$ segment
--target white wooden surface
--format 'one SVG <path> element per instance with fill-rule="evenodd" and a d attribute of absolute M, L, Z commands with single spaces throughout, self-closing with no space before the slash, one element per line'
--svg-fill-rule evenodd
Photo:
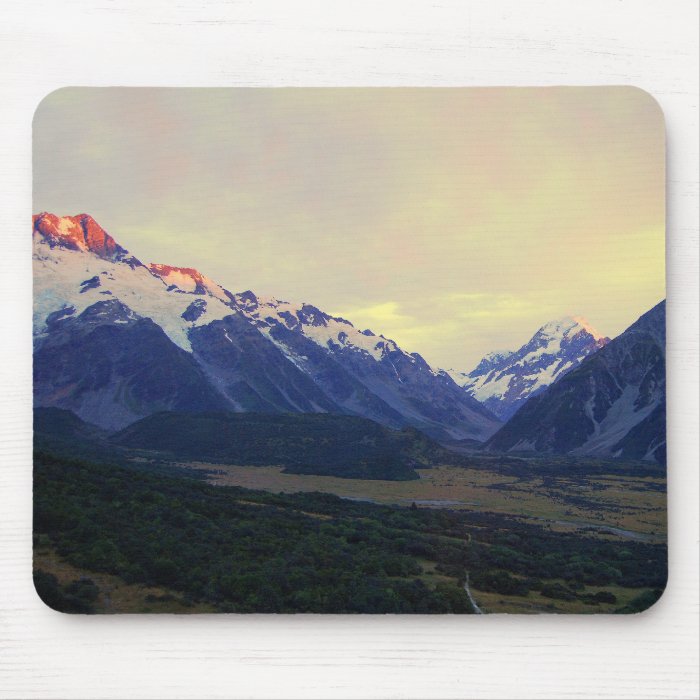
<path fill-rule="evenodd" d="M 449 2 L 276 2 L 116 0 L 4 0 L 0 10 L 0 183 L 2 374 L 0 459 L 0 697 L 32 698 L 260 697 L 689 698 L 698 697 L 698 282 L 698 9 L 696 0 L 582 0 Z M 38 100 L 55 87 L 75 85 L 484 85 L 633 84 L 652 92 L 665 111 L 669 143 L 668 178 L 670 525 L 670 583 L 664 598 L 649 612 L 633 617 L 342 618 L 338 617 L 68 617 L 49 611 L 36 599 L 31 585 L 30 276 L 31 117 Z"/>

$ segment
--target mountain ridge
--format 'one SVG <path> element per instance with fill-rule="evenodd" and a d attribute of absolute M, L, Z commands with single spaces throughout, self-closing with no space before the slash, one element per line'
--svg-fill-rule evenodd
<path fill-rule="evenodd" d="M 233 294 L 193 268 L 141 263 L 87 216 L 63 217 L 43 213 L 33 218 L 34 252 L 34 336 L 36 353 L 35 396 L 40 404 L 73 409 L 80 417 L 89 418 L 98 404 L 113 407 L 98 418 L 110 428 L 163 408 L 132 401 L 135 390 L 125 358 L 133 356 L 123 342 L 124 334 L 115 334 L 114 341 L 123 344 L 107 349 L 101 346 L 99 358 L 106 380 L 87 389 L 72 369 L 63 375 L 54 368 L 70 366 L 69 356 L 86 350 L 74 344 L 96 344 L 102 331 L 95 331 L 94 325 L 129 325 L 129 317 L 85 313 L 91 306 L 114 299 L 140 319 L 150 319 L 178 349 L 184 351 L 206 376 L 207 385 L 234 411 L 252 410 L 344 413 L 366 417 L 393 428 L 412 426 L 442 440 L 487 439 L 501 423 L 442 372 L 432 369 L 418 353 L 406 353 L 393 341 L 367 330 L 359 331 L 349 321 L 327 314 L 311 304 L 293 304 L 247 292 Z M 76 326 L 90 320 L 91 333 L 77 333 Z M 111 394 L 97 400 L 100 391 Z M 180 391 L 173 383 L 170 392 Z M 124 387 L 132 387 L 124 397 Z"/>

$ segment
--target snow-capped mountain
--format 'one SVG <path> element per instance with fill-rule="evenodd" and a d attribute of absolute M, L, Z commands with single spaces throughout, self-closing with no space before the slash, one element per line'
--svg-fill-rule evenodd
<path fill-rule="evenodd" d="M 90 216 L 58 217 L 51 214 L 41 214 L 34 217 L 33 237 L 34 295 L 34 337 L 39 340 L 48 332 L 48 318 L 54 313 L 76 316 L 96 302 L 116 298 L 139 316 L 149 318 L 162 328 L 172 342 L 187 351 L 192 351 L 187 332 L 193 327 L 206 324 L 229 315 L 232 311 L 219 297 L 208 293 L 201 299 L 189 293 L 167 293 L 171 285 L 159 274 L 155 273 L 120 246 Z M 201 311 L 195 314 L 197 306 Z"/>
<path fill-rule="evenodd" d="M 34 282 L 35 404 L 70 409 L 86 420 L 114 429 L 159 410 L 222 410 L 269 412 L 328 412 L 360 415 L 392 427 L 414 426 L 441 440 L 486 439 L 500 426 L 498 420 L 443 372 L 434 370 L 417 354 L 408 354 L 389 339 L 356 329 L 349 321 L 326 314 L 311 304 L 294 304 L 245 292 L 233 294 L 196 270 L 160 264 L 144 264 L 122 247 L 88 215 L 61 217 L 44 213 L 33 217 Z"/>
<path fill-rule="evenodd" d="M 609 338 L 601 336 L 581 317 L 565 317 L 546 324 L 539 329 L 526 344 L 516 351 L 492 352 L 485 356 L 474 369 L 467 373 L 449 371 L 452 378 L 472 396 L 481 402 L 494 414 L 503 420 L 507 420 L 530 398 L 578 366 L 584 358 L 597 351 L 609 342 Z"/>
<path fill-rule="evenodd" d="M 662 301 L 599 351 L 584 360 L 579 366 L 537 396 L 531 398 L 487 443 L 488 448 L 499 451 L 527 451 L 569 453 L 575 455 L 595 455 L 650 460 L 665 463 L 666 428 L 665 423 L 665 301 Z"/>

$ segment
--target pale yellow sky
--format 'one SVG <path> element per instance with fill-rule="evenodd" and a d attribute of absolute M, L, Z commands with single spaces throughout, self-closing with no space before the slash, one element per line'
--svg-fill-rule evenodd
<path fill-rule="evenodd" d="M 584 316 L 604 334 L 615 336 L 664 296 L 664 123 L 660 108 L 648 94 L 631 86 L 592 88 L 170 89 L 132 88 L 68 88 L 52 93 L 39 105 L 34 122 L 34 212 L 90 213 L 124 246 L 143 261 L 195 267 L 234 292 L 251 289 L 258 294 L 309 302 L 393 339 L 438 366 L 469 370 L 489 350 L 519 347 L 546 321 L 567 314 Z"/>

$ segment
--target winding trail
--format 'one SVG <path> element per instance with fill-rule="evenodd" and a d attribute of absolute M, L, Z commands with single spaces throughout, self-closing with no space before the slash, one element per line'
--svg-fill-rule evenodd
<path fill-rule="evenodd" d="M 468 596 L 470 602 L 474 610 L 474 614 L 484 614 L 480 607 L 479 607 L 474 599 L 469 586 L 469 575 L 467 571 L 464 585 L 464 589 Z"/>

